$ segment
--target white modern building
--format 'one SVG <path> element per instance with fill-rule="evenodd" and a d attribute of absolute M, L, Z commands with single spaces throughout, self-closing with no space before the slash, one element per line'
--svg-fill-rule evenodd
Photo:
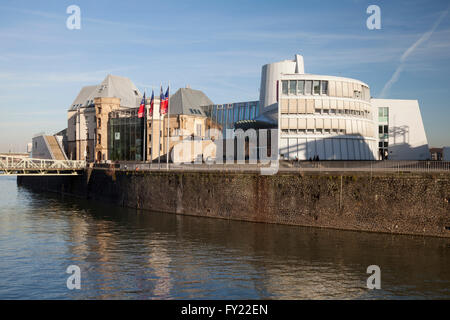
<path fill-rule="evenodd" d="M 305 74 L 303 57 L 297 54 L 293 60 L 286 60 L 262 66 L 259 108 L 259 115 L 254 118 L 254 127 L 271 125 L 277 129 L 279 155 L 280 159 L 291 159 L 306 160 L 310 159 L 331 160 L 425 160 L 430 159 L 429 148 L 417 100 L 372 99 L 369 85 L 357 79 L 324 75 Z M 240 123 L 240 127 L 246 127 L 245 124 Z"/>
<path fill-rule="evenodd" d="M 375 113 L 372 106 L 369 86 L 360 80 L 348 78 L 304 73 L 303 57 L 297 54 L 294 60 L 287 60 L 266 65 L 262 69 L 260 96 L 260 107 L 264 117 L 264 111 L 269 112 L 278 105 L 278 145 L 280 158 L 304 160 L 312 159 L 329 160 L 376 160 L 378 155 Z"/>

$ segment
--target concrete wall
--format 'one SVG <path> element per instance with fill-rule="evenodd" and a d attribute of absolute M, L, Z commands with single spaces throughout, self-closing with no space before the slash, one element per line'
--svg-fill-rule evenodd
<path fill-rule="evenodd" d="M 450 237 L 450 174 L 393 174 L 373 175 L 369 173 L 317 174 L 279 174 L 272 176 L 263 176 L 258 173 L 188 172 L 149 172 L 141 171 L 133 172 L 96 169 L 81 176 L 59 177 L 18 177 L 18 183 L 39 190 L 47 190 L 76 195 L 129 207 L 180 214 L 260 222 L 380 232 Z"/>
<path fill-rule="evenodd" d="M 33 138 L 32 139 L 32 149 L 31 156 L 32 158 L 41 159 L 53 159 L 53 157 L 50 151 L 44 135 L 40 135 Z"/>

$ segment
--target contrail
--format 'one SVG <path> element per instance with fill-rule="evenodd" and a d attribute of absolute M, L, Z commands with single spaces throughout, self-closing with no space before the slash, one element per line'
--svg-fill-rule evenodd
<path fill-rule="evenodd" d="M 406 50 L 402 55 L 400 59 L 400 64 L 394 73 L 389 80 L 384 86 L 380 94 L 380 98 L 384 98 L 387 92 L 389 91 L 393 84 L 397 82 L 400 76 L 400 75 L 404 68 L 404 63 L 408 57 L 408 56 L 412 54 L 419 45 L 428 40 L 442 21 L 448 13 L 449 8 L 447 8 L 440 16 L 431 29 L 420 37 L 417 41 Z"/>

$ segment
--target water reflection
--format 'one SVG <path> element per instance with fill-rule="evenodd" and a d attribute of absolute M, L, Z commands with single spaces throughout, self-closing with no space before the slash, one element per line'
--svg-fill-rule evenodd
<path fill-rule="evenodd" d="M 21 298 L 116 299 L 120 298 L 147 299 L 260 299 L 314 299 L 318 298 L 345 299 L 397 298 L 450 298 L 450 276 L 450 239 L 430 238 L 366 233 L 260 224 L 176 215 L 119 208 L 75 198 L 33 193 L 23 188 L 16 188 L 15 180 L 2 178 L 0 199 L 0 274 L 4 275 L 0 281 L 0 298 Z M 382 274 L 382 290 L 367 290 L 365 286 L 367 277 L 366 267 L 373 264 L 380 265 Z M 80 266 L 82 273 L 82 289 L 70 291 L 66 287 L 66 267 L 72 264 Z"/>

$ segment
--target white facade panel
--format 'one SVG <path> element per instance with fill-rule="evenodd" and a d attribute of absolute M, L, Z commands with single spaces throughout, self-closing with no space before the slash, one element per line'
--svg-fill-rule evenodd
<path fill-rule="evenodd" d="M 375 109 L 386 107 L 389 109 L 389 115 L 388 124 L 389 128 L 388 155 L 389 159 L 394 160 L 425 160 L 430 159 L 429 147 L 420 111 L 418 100 L 375 99 L 372 99 L 371 102 Z"/>

